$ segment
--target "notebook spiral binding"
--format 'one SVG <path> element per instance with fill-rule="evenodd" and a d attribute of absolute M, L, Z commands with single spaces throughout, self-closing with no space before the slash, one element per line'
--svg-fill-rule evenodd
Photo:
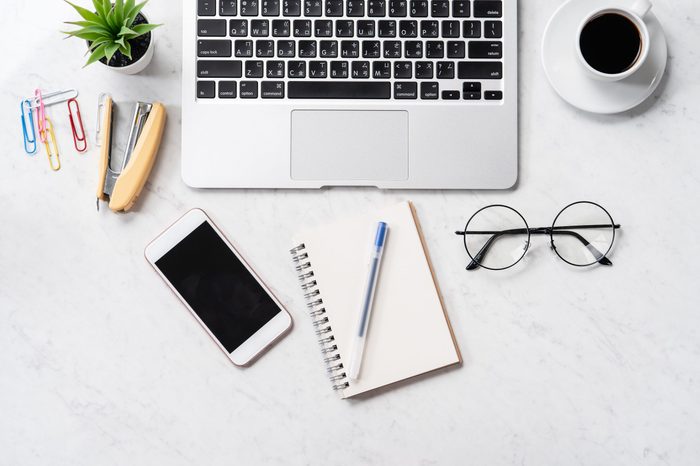
<path fill-rule="evenodd" d="M 328 376 L 332 384 L 333 390 L 342 390 L 350 386 L 337 346 L 333 343 L 335 340 L 330 323 L 323 305 L 323 300 L 317 282 L 314 278 L 314 274 L 310 260 L 304 244 L 301 244 L 290 251 L 301 286 L 314 329 L 317 336 Z"/>

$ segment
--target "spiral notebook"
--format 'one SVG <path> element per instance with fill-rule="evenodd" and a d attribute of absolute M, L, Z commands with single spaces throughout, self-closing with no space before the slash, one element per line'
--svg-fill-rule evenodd
<path fill-rule="evenodd" d="M 410 202 L 404 202 L 385 210 L 359 219 L 346 221 L 302 233 L 292 254 L 327 369 L 333 387 L 344 399 L 452 365 L 461 364 L 461 356 L 444 307 L 414 207 Z M 363 286 L 367 273 L 369 250 L 378 221 L 384 221 L 390 226 L 377 286 L 360 378 L 354 382 L 348 379 L 345 372 L 353 334 L 356 330 L 358 310 Z"/>

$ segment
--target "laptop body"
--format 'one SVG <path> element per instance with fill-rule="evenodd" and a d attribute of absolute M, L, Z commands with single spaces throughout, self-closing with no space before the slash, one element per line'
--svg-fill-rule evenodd
<path fill-rule="evenodd" d="M 387 189 L 506 189 L 516 184 L 518 169 L 517 90 L 517 2 L 485 0 L 458 1 L 323 0 L 183 0 L 182 147 L 182 178 L 190 186 L 200 188 L 319 188 L 329 186 L 369 186 Z"/>

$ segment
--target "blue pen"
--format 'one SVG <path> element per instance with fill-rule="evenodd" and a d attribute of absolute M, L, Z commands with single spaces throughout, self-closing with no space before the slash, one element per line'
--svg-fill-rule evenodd
<path fill-rule="evenodd" d="M 371 315 L 373 301 L 387 234 L 388 232 L 388 225 L 383 222 L 379 222 L 378 224 L 369 264 L 369 273 L 362 300 L 361 310 L 358 321 L 357 330 L 355 334 L 350 361 L 349 372 L 349 378 L 356 381 L 359 377 L 368 327 Z"/>

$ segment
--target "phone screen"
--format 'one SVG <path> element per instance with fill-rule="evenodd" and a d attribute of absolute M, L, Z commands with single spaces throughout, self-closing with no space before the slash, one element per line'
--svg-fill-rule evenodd
<path fill-rule="evenodd" d="M 230 354 L 281 311 L 275 302 L 208 222 L 205 221 L 155 263 L 157 267 Z"/>

